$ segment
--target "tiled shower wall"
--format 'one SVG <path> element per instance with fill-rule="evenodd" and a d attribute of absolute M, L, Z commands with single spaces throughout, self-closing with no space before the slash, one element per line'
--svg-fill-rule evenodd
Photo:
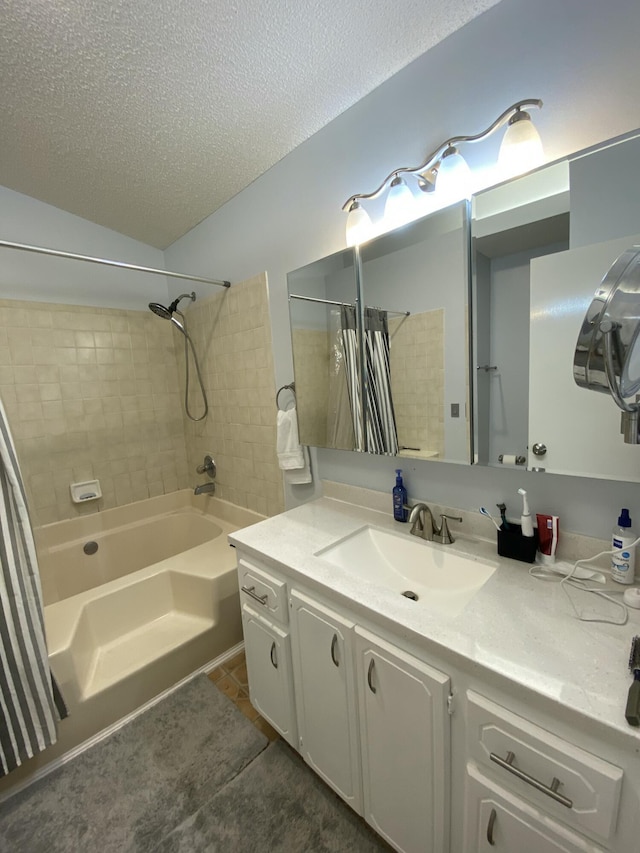
<path fill-rule="evenodd" d="M 34 523 L 43 524 L 173 491 L 187 484 L 186 454 L 176 362 L 168 326 L 148 312 L 7 300 L 0 300 L 0 392 L 16 444 Z M 99 478 L 104 498 L 76 506 L 70 500 L 69 483 Z"/>
<path fill-rule="evenodd" d="M 205 481 L 194 472 L 206 449 L 218 462 L 218 497 L 273 515 L 283 509 L 282 483 L 275 456 L 275 402 L 265 276 L 236 286 L 195 304 L 189 312 L 189 327 L 201 357 L 212 410 L 205 423 L 193 424 L 184 417 L 183 337 L 167 322 L 146 311 L 107 309 L 0 299 L 0 392 L 16 445 L 34 524 L 48 523 L 166 493 Z M 79 505 L 71 503 L 69 483 L 99 478 L 104 498 Z M 195 373 L 191 367 L 192 406 L 197 415 L 202 411 Z"/>
<path fill-rule="evenodd" d="M 195 422 L 184 419 L 190 483 L 207 482 L 206 476 L 198 476 L 194 470 L 208 452 L 217 463 L 216 496 L 266 515 L 273 515 L 284 510 L 282 477 L 276 458 L 276 413 L 272 348 L 266 276 L 262 274 L 191 304 L 185 312 L 189 331 L 197 351 L 209 404 L 209 414 L 205 421 Z M 190 361 L 190 409 L 196 417 L 202 413 L 202 399 L 196 374 Z M 184 336 L 174 328 L 173 333 L 179 367 L 180 386 L 184 394 Z"/>
<path fill-rule="evenodd" d="M 389 321 L 391 380 L 399 444 L 410 447 L 435 451 L 440 457 L 444 457 L 444 309 L 437 309 Z"/>
<path fill-rule="evenodd" d="M 305 444 L 322 447 L 327 446 L 327 423 L 329 399 L 329 372 L 330 368 L 329 333 L 325 330 L 315 330 L 295 327 L 292 331 L 292 340 L 296 381 L 297 412 L 300 441 Z M 282 394 L 282 405 L 287 405 L 287 401 L 291 399 L 290 395 Z"/>

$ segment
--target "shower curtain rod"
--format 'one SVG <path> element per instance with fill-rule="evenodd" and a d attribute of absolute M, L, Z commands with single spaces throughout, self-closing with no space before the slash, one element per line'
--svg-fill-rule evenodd
<path fill-rule="evenodd" d="M 341 306 L 353 306 L 353 303 L 343 302 L 294 294 L 289 294 L 289 299 L 297 299 L 310 302 Z M 396 314 L 406 316 L 410 316 L 410 311 L 394 311 L 380 308 L 376 306 L 364 306 L 367 307 L 374 307 L 378 310 L 385 311 L 389 314 Z"/>
<path fill-rule="evenodd" d="M 72 253 L 48 248 L 0 240 L 0 248 L 8 248 L 23 251 L 82 261 L 141 272 L 161 275 L 225 287 L 230 287 L 230 282 L 225 280 L 217 280 L 198 276 L 131 264 L 124 262 Z"/>

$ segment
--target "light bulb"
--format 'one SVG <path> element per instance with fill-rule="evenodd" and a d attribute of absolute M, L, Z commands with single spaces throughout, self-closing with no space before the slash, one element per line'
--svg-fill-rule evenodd
<path fill-rule="evenodd" d="M 527 112 L 518 109 L 509 121 L 508 126 L 502 141 L 498 158 L 498 163 L 503 179 L 511 177 L 534 168 L 544 162 L 544 153 L 540 136 Z"/>
<path fill-rule="evenodd" d="M 397 175 L 392 181 L 389 189 L 384 209 L 384 221 L 385 227 L 389 230 L 393 229 L 407 223 L 417 217 L 416 200 L 405 182 L 400 176 Z"/>
<path fill-rule="evenodd" d="M 354 201 L 349 209 L 346 227 L 346 238 L 347 246 L 353 246 L 367 241 L 373 235 L 373 224 L 368 214 L 358 201 Z"/>
<path fill-rule="evenodd" d="M 450 204 L 470 196 L 471 188 L 471 170 L 463 157 L 455 147 L 449 146 L 444 152 L 438 168 L 436 187 L 439 205 L 443 203 Z"/>

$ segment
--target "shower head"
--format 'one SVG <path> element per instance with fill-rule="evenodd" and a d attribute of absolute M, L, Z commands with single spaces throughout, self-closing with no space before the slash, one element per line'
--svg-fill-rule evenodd
<path fill-rule="evenodd" d="M 188 298 L 195 302 L 196 296 L 195 292 L 182 294 L 178 297 L 167 307 L 159 303 L 153 302 L 148 304 L 149 309 L 158 316 L 164 319 L 173 320 L 181 331 L 184 331 L 184 327 L 179 322 L 174 320 L 173 315 L 177 310 L 177 306 L 182 299 Z"/>
<path fill-rule="evenodd" d="M 158 316 L 164 319 L 171 319 L 172 315 L 172 311 L 168 308 L 159 303 L 151 302 L 148 306 L 150 310 Z"/>

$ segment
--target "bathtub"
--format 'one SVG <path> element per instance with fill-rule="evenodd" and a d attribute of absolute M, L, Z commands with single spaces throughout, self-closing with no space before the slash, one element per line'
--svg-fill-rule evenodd
<path fill-rule="evenodd" d="M 235 553 L 228 543 L 227 533 L 261 520 L 262 516 L 211 496 L 195 496 L 191 490 L 181 491 L 79 518 L 43 526 L 34 531 L 39 560 L 50 665 L 65 698 L 71 715 L 60 724 L 58 743 L 7 777 L 7 781 L 35 770 L 115 722 L 193 672 L 213 661 L 242 640 L 242 633 Z"/>

